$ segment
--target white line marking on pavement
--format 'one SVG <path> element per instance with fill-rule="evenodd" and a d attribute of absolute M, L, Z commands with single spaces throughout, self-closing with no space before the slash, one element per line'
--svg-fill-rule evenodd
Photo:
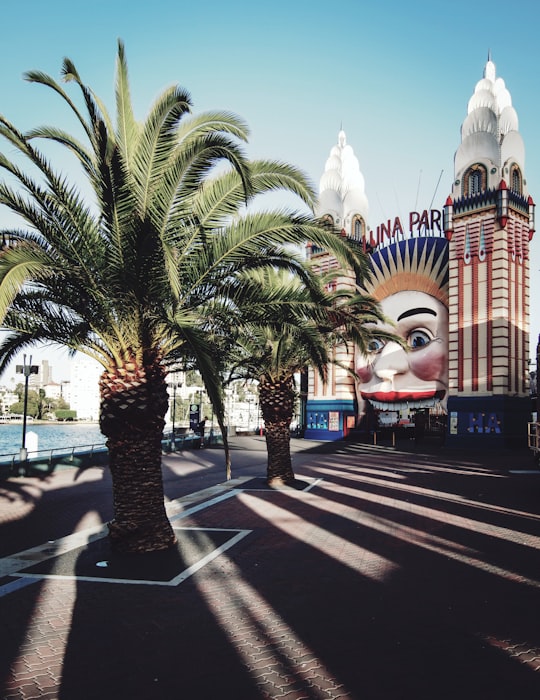
<path fill-rule="evenodd" d="M 169 516 L 169 520 L 172 522 L 176 520 L 184 518 L 230 498 L 242 492 L 236 489 L 231 489 L 230 491 L 212 499 L 205 501 L 182 512 L 176 515 Z"/>
<path fill-rule="evenodd" d="M 229 530 L 238 534 L 220 546 L 215 548 L 198 562 L 182 572 L 171 581 L 165 582 L 78 576 L 24 573 L 21 570 L 65 553 L 108 535 L 106 525 L 87 529 L 45 544 L 18 553 L 0 560 L 0 576 L 9 576 L 18 577 L 18 581 L 12 581 L 0 586 L 0 598 L 38 580 L 44 579 L 77 580 L 112 583 L 156 585 L 176 585 L 186 579 L 207 563 L 231 547 L 252 531 L 250 530 Z M 242 492 L 234 488 L 219 496 L 200 503 L 176 515 L 168 516 L 171 522 L 184 518 L 217 504 Z"/>
<path fill-rule="evenodd" d="M 211 552 L 167 582 L 160 581 L 65 575 L 24 573 L 22 569 L 58 556 L 107 536 L 107 526 L 103 525 L 87 529 L 7 557 L 0 560 L 0 576 L 10 576 L 18 578 L 0 586 L 0 598 L 36 581 L 43 579 L 76 580 L 111 583 L 168 586 L 175 586 L 188 578 L 206 564 L 222 554 L 253 531 L 251 530 L 229 529 L 237 534 L 220 546 L 213 548 Z M 192 494 L 168 503 L 167 508 L 173 512 L 168 515 L 171 523 L 190 516 L 243 493 L 242 483 L 249 480 L 249 476 L 238 481 L 239 488 L 234 487 L 219 495 L 201 502 L 173 515 L 175 508 L 182 507 L 182 501 L 187 502 L 193 501 L 197 494 Z M 319 478 L 313 480 L 302 492 L 308 492 L 325 479 Z M 195 529 L 202 533 L 213 528 L 181 528 L 185 529 Z M 209 495 L 213 489 L 207 489 L 204 495 Z M 221 531 L 228 531 L 224 527 Z"/>
<path fill-rule="evenodd" d="M 92 582 L 131 585 L 176 586 L 191 576 L 209 562 L 216 558 L 236 544 L 253 531 L 251 530 L 235 530 L 216 528 L 186 528 L 184 529 L 195 530 L 200 533 L 207 531 L 213 531 L 236 532 L 237 534 L 232 537 L 220 546 L 216 547 L 210 552 L 194 564 L 182 571 L 175 577 L 167 581 L 136 579 L 117 578 L 97 576 L 83 576 L 55 574 L 37 574 L 20 572 L 15 575 L 23 578 L 32 580 L 41 579 L 83 581 Z M 3 587 L 0 590 L 0 598 L 3 594 Z"/>

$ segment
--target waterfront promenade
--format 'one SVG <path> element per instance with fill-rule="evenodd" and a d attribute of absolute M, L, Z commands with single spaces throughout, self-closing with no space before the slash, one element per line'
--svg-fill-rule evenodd
<path fill-rule="evenodd" d="M 42 479 L 16 478 L 0 484 L 0 699 L 91 700 L 256 700 L 260 698 L 386 700 L 510 700 L 537 700 L 540 696 L 540 475 L 528 450 L 474 453 L 414 449 L 411 443 L 395 447 L 292 441 L 296 488 L 268 489 L 264 480 L 266 459 L 264 438 L 234 438 L 233 481 L 224 482 L 223 453 L 218 447 L 163 456 L 168 512 L 178 536 L 179 546 L 168 553 L 116 560 L 108 551 L 102 523 L 111 517 L 110 483 L 106 469 L 66 470 Z"/>

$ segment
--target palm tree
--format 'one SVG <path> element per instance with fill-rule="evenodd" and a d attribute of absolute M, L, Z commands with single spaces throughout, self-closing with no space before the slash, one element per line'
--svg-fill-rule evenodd
<path fill-rule="evenodd" d="M 141 552 L 169 548 L 176 539 L 165 512 L 161 465 L 161 438 L 168 401 L 165 377 L 170 366 L 184 360 L 195 364 L 201 373 L 218 421 L 223 428 L 223 404 L 219 361 L 213 355 L 213 306 L 218 299 L 223 310 L 236 302 L 245 271 L 269 265 L 303 275 L 302 264 L 286 245 L 311 240 L 334 251 L 347 266 L 355 266 L 355 256 L 330 232 L 310 216 L 283 211 L 251 213 L 247 206 L 255 195 L 279 188 L 296 194 L 309 206 L 315 194 L 304 176 L 293 166 L 269 161 L 248 163 L 240 145 L 247 140 L 247 127 L 238 117 L 221 111 L 191 116 L 191 101 L 188 92 L 174 85 L 160 94 L 143 122 L 136 121 L 132 108 L 124 47 L 119 41 L 116 72 L 116 125 L 99 98 L 81 79 L 71 60 L 63 59 L 63 79 L 79 87 L 84 109 L 80 110 L 61 85 L 40 71 L 26 73 L 27 80 L 51 88 L 73 113 L 85 138 L 81 141 L 58 127 L 38 127 L 25 134 L 0 115 L 0 134 L 17 154 L 14 160 L 0 153 L 0 166 L 8 175 L 0 184 L 0 201 L 19 218 L 20 226 L 2 231 L 2 239 L 11 242 L 0 254 L 0 325 L 9 332 L 0 345 L 0 372 L 23 349 L 41 342 L 54 342 L 88 355 L 102 364 L 100 426 L 107 439 L 113 485 L 114 519 L 109 525 L 110 544 L 118 551 Z M 56 172 L 34 141 L 53 141 L 72 153 L 80 165 L 94 200 L 87 201 L 65 175 Z M 225 163 L 229 166 L 217 176 L 216 165 Z M 230 457 L 226 442 L 227 473 L 230 477 Z"/>
<path fill-rule="evenodd" d="M 391 336 L 379 332 L 374 324 L 383 317 L 377 304 L 372 298 L 358 294 L 354 287 L 331 293 L 324 292 L 324 285 L 329 282 L 329 275 L 322 277 L 314 276 L 306 267 L 306 276 L 302 279 L 284 272 L 269 269 L 247 273 L 243 286 L 244 299 L 249 296 L 255 300 L 253 306 L 244 301 L 235 320 L 236 334 L 229 333 L 229 340 L 234 339 L 234 344 L 229 350 L 228 355 L 232 362 L 230 369 L 230 379 L 243 377 L 257 380 L 260 406 L 264 422 L 268 457 L 267 466 L 267 483 L 271 486 L 290 484 L 295 480 L 290 451 L 290 429 L 297 397 L 296 376 L 311 366 L 325 382 L 330 362 L 334 362 L 334 350 L 338 344 L 346 342 L 355 343 L 364 350 L 373 338 Z M 261 305 L 260 300 L 266 294 L 267 304 Z"/>

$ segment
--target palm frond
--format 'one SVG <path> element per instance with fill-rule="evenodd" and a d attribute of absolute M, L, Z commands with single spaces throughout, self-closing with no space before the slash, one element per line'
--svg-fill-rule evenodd
<path fill-rule="evenodd" d="M 32 70 L 25 73 L 24 78 L 29 82 L 40 84 L 50 88 L 63 98 L 65 102 L 70 108 L 75 115 L 79 123 L 84 130 L 88 138 L 91 138 L 91 131 L 88 124 L 81 113 L 68 95 L 58 83 L 49 75 L 41 71 Z"/>
<path fill-rule="evenodd" d="M 119 147 L 122 153 L 126 167 L 129 170 L 131 166 L 132 152 L 137 148 L 138 135 L 139 129 L 133 113 L 130 91 L 127 65 L 123 41 L 119 41 L 116 68 L 116 90 L 117 132 Z"/>
<path fill-rule="evenodd" d="M 207 111 L 194 116 L 188 121 L 179 126 L 177 134 L 179 143 L 186 145 L 193 139 L 197 139 L 203 134 L 221 133 L 228 134 L 237 139 L 247 143 L 249 135 L 249 127 L 239 116 L 231 112 L 223 111 Z"/>
<path fill-rule="evenodd" d="M 95 166 L 92 157 L 81 142 L 65 131 L 56 127 L 50 126 L 42 126 L 31 129 L 25 133 L 25 138 L 29 141 L 35 139 L 44 139 L 53 141 L 65 147 L 73 153 L 77 158 L 86 172 L 91 177 L 95 177 Z"/>

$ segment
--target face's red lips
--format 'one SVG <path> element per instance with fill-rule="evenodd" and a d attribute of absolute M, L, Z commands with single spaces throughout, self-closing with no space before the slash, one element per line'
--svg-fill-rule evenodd
<path fill-rule="evenodd" d="M 383 402 L 397 402 L 416 401 L 434 398 L 442 399 L 444 396 L 444 390 L 429 391 L 397 391 L 379 392 L 362 392 L 361 395 L 366 400 L 373 400 Z"/>

